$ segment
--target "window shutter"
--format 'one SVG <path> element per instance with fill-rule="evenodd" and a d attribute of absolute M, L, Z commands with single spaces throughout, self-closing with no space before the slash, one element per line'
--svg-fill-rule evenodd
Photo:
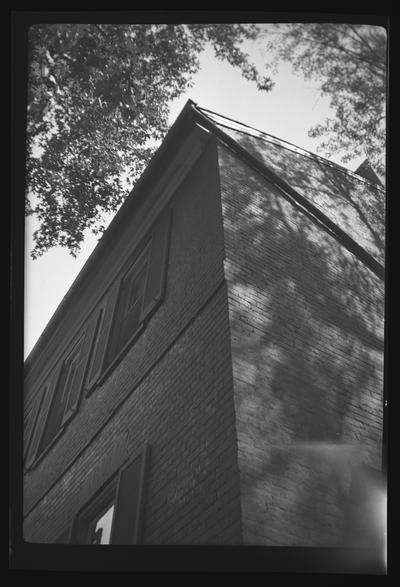
<path fill-rule="evenodd" d="M 117 345 L 115 351 L 109 356 L 114 356 L 118 351 L 122 349 L 125 344 L 136 334 L 143 328 L 143 323 L 139 323 L 140 313 L 140 305 L 139 304 L 137 308 L 133 307 L 124 318 L 122 322 L 119 325 L 120 331 L 119 329 L 118 337 L 116 337 L 116 343 Z"/>
<path fill-rule="evenodd" d="M 158 303 L 163 298 L 165 288 L 167 268 L 169 243 L 170 235 L 172 212 L 171 208 L 167 208 L 161 215 L 154 225 L 152 232 L 152 240 L 150 258 L 150 262 L 146 287 L 143 303 L 141 318 L 142 322 L 154 310 Z"/>
<path fill-rule="evenodd" d="M 103 369 L 107 346 L 108 341 L 113 319 L 119 287 L 119 280 L 116 280 L 107 295 L 104 299 L 99 308 L 102 315 L 98 333 L 97 340 L 93 348 L 92 359 L 87 379 L 86 386 L 87 392 L 90 392 L 102 373 Z"/>
<path fill-rule="evenodd" d="M 122 279 L 117 304 L 118 306 L 114 315 L 113 326 L 108 348 L 107 355 L 108 362 L 111 362 L 113 359 L 132 338 L 136 334 L 143 328 L 139 321 L 140 319 L 142 299 L 139 298 L 128 310 L 129 299 L 132 285 L 136 276 L 135 271 L 130 278 Z"/>
<path fill-rule="evenodd" d="M 113 359 L 117 351 L 118 347 L 119 338 L 121 321 L 121 317 L 123 313 L 124 308 L 127 302 L 127 298 L 129 294 L 129 283 L 128 281 L 124 283 L 120 278 L 119 283 L 118 295 L 116 301 L 116 306 L 112 322 L 112 326 L 106 352 L 107 360 L 108 364 Z"/>
<path fill-rule="evenodd" d="M 24 460 L 26 457 L 29 449 L 30 443 L 40 407 L 42 398 L 44 393 L 38 393 L 33 401 L 33 406 L 30 411 L 27 415 L 27 420 L 26 424 L 24 428 Z"/>
<path fill-rule="evenodd" d="M 55 371 L 44 386 L 42 397 L 36 420 L 35 426 L 26 461 L 26 468 L 30 468 L 36 458 L 39 444 L 43 434 L 52 399 L 61 370 L 62 364 L 61 362 Z"/>
<path fill-rule="evenodd" d="M 64 414 L 62 419 L 61 426 L 65 425 L 71 418 L 76 411 L 78 407 L 81 396 L 86 368 L 90 354 L 91 347 L 99 316 L 97 312 L 95 312 L 88 321 L 84 337 L 79 354 L 78 364 L 77 365 L 71 390 L 64 410 Z"/>
<path fill-rule="evenodd" d="M 94 389 L 94 385 L 95 381 L 90 381 L 91 377 L 91 373 L 94 372 L 95 364 L 96 353 L 104 315 L 104 306 L 96 309 L 95 316 L 95 329 L 93 334 L 92 343 L 89 351 L 88 358 L 88 362 L 86 374 L 84 387 L 86 391 L 86 396 L 90 395 L 90 392 Z"/>
<path fill-rule="evenodd" d="M 141 454 L 122 469 L 120 473 L 117 493 L 116 510 L 112 533 L 112 544 L 138 544 L 140 541 L 140 536 L 142 517 L 142 513 L 144 502 L 144 491 L 146 474 L 146 470 L 148 466 L 149 452 L 149 448 L 147 445 Z"/>

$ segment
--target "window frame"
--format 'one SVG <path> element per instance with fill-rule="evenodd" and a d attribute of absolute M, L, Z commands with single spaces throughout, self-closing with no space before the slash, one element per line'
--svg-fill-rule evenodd
<path fill-rule="evenodd" d="M 109 372 L 125 353 L 145 327 L 145 321 L 142 317 L 143 311 L 143 307 L 147 285 L 151 259 L 152 238 L 150 236 L 141 247 L 139 251 L 135 250 L 135 255 L 128 260 L 118 279 L 118 294 L 116 299 L 112 317 L 110 330 L 108 335 L 103 363 L 103 369 L 100 378 L 102 381 L 105 374 Z M 122 289 L 125 281 L 128 277 L 130 273 L 133 273 L 131 280 L 134 280 L 135 276 L 139 274 L 144 262 L 146 266 L 146 274 L 144 283 L 143 294 L 141 300 L 137 326 L 120 348 L 112 338 L 118 336 L 116 330 L 119 324 L 120 328 L 123 321 L 118 315 L 121 310 L 120 306 L 121 302 Z M 111 345 L 115 344 L 116 348 L 112 356 L 110 356 Z M 132 287 L 131 282 L 128 289 Z"/>
<path fill-rule="evenodd" d="M 103 383 L 126 353 L 145 329 L 148 322 L 163 300 L 165 296 L 173 211 L 172 207 L 168 205 L 159 212 L 148 232 L 141 240 L 119 269 L 117 276 L 112 280 L 97 306 L 95 311 L 101 313 L 100 323 L 94 338 L 94 343 L 89 360 L 89 366 L 85 383 L 85 397 L 89 396 Z M 108 356 L 116 320 L 121 289 L 124 277 L 129 273 L 148 246 L 147 274 L 138 326 L 131 334 L 124 345 L 118 350 L 112 358 Z M 96 365 L 94 372 L 92 365 Z"/>
<path fill-rule="evenodd" d="M 50 371 L 41 387 L 41 399 L 28 447 L 25 462 L 26 471 L 36 467 L 39 462 L 57 442 L 67 426 L 78 410 L 85 384 L 85 379 L 98 317 L 95 311 L 87 319 L 65 348 L 59 360 L 55 364 Z M 75 370 L 73 383 L 78 383 L 77 387 L 71 385 L 65 402 L 58 428 L 50 440 L 43 446 L 43 441 L 52 413 L 55 399 L 58 393 L 63 394 L 59 389 L 59 385 L 64 365 L 79 344 L 79 349 L 77 359 L 77 366 Z M 35 434 L 39 434 L 33 454 L 29 455 Z M 41 430 L 38 430 L 39 421 Z M 65 384 L 69 381 L 67 376 Z M 69 403 L 72 396 L 73 402 Z M 42 410 L 46 411 L 42 415 Z"/>
<path fill-rule="evenodd" d="M 59 386 L 65 364 L 78 346 L 76 361 L 78 363 L 82 359 L 81 355 L 83 351 L 87 326 L 75 336 L 63 354 L 63 358 L 59 363 L 55 371 L 55 383 L 50 404 L 40 436 L 36 455 L 35 462 L 41 459 L 56 442 L 63 433 L 68 421 L 71 417 L 67 411 L 69 399 L 74 388 L 71 384 L 68 395 L 65 400 L 61 418 L 56 431 L 48 442 L 44 446 L 43 443 L 47 428 L 51 419 L 54 414 L 54 405 L 57 398 L 57 394 L 64 395 L 65 391 L 64 389 L 61 391 Z M 70 375 L 70 369 L 68 369 L 64 385 L 69 381 Z M 74 377 L 76 376 L 76 368 L 75 370 Z M 67 415 L 69 416 L 67 420 Z"/>
<path fill-rule="evenodd" d="M 52 445 L 64 430 L 69 414 L 67 410 L 70 398 L 73 391 L 73 386 L 81 357 L 86 332 L 82 331 L 74 340 L 73 343 L 69 345 L 68 350 L 65 354 L 60 364 L 56 378 L 57 378 L 50 404 L 41 435 L 38 446 L 38 456 L 45 452 L 47 448 Z M 56 429 L 48 441 L 44 444 L 45 438 L 49 425 L 56 426 Z M 58 416 L 58 420 L 55 424 L 51 422 L 55 418 L 56 402 L 61 406 L 61 410 Z M 71 378 L 71 369 L 74 365 L 74 370 Z M 62 379 L 65 373 L 64 381 Z M 62 388 L 60 385 L 62 381 Z M 63 369 L 67 366 L 66 370 Z"/>
<path fill-rule="evenodd" d="M 38 422 L 40 413 L 43 405 L 44 399 L 49 390 L 50 384 L 51 384 L 50 377 L 47 377 L 42 385 L 38 387 L 38 392 L 33 401 L 33 405 L 26 417 L 31 421 L 24 422 L 24 436 L 23 459 L 25 467 L 29 459 L 29 455 L 31 448 L 31 444 L 33 441 L 35 434 L 36 427 Z"/>
<path fill-rule="evenodd" d="M 122 519 L 129 518 L 129 512 L 133 520 L 133 526 L 131 530 L 132 538 L 132 544 L 140 544 L 144 513 L 146 488 L 149 472 L 150 445 L 146 442 L 141 449 L 132 455 L 129 459 L 125 460 L 119 468 L 86 503 L 78 512 L 74 520 L 70 537 L 70 543 L 91 546 L 105 546 L 118 544 L 115 540 L 116 521 L 118 516 Z M 88 533 L 93 520 L 108 508 L 114 503 L 114 509 L 110 535 L 110 542 L 105 545 L 94 545 L 87 542 Z M 132 511 L 121 514 L 121 489 L 126 481 L 123 477 L 125 472 L 140 458 L 140 470 L 137 480 L 137 497 L 136 502 L 132 504 Z M 130 491 L 132 487 L 128 484 L 124 488 Z"/>
<path fill-rule="evenodd" d="M 105 317 L 105 304 L 103 303 L 95 308 L 96 320 L 96 324 L 87 364 L 87 366 L 84 383 L 84 393 L 85 397 L 89 397 L 96 388 L 96 373 L 93 374 L 93 369 L 99 344 Z"/>
<path fill-rule="evenodd" d="M 117 504 L 117 492 L 119 475 L 117 473 L 112 479 L 107 482 L 81 510 L 76 517 L 75 524 L 76 532 L 75 530 L 74 543 L 85 545 L 93 545 L 87 541 L 89 531 L 94 519 L 103 512 L 107 511 L 108 507 L 114 504 L 114 510 L 111 528 L 109 544 L 112 544 L 113 527 L 115 520 L 115 515 Z"/>
<path fill-rule="evenodd" d="M 134 252 L 122 266 L 118 276 L 112 282 L 95 308 L 64 350 L 62 357 L 53 366 L 47 377 L 50 381 L 51 389 L 40 391 L 41 399 L 38 403 L 38 410 L 33 414 L 34 422 L 30 432 L 24 460 L 26 471 L 33 469 L 57 441 L 78 410 L 83 395 L 87 398 L 107 377 L 145 328 L 148 322 L 165 297 L 172 219 L 172 206 L 166 206 L 158 214 L 149 232 L 136 247 Z M 137 327 L 112 357 L 108 357 L 110 345 L 115 328 L 121 288 L 124 280 L 146 254 L 146 276 L 141 301 Z M 46 445 L 42 443 L 48 427 L 48 422 L 54 412 L 54 402 L 59 390 L 59 382 L 66 360 L 82 336 L 82 342 L 78 357 L 79 387 L 77 391 L 71 385 L 58 429 Z"/>
<path fill-rule="evenodd" d="M 39 451 L 51 405 L 61 368 L 60 363 L 52 368 L 39 388 L 40 398 L 38 409 L 35 416 L 35 421 L 24 461 L 24 467 L 28 471 L 36 467 L 38 463 L 56 441 L 60 433 L 53 439 L 49 446 L 40 452 Z"/>

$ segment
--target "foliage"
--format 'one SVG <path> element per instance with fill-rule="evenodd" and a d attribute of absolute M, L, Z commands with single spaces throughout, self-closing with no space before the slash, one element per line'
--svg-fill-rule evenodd
<path fill-rule="evenodd" d="M 97 234 L 103 230 L 102 221 L 104 213 L 116 211 L 127 195 L 123 180 L 125 173 L 133 180 L 139 176 L 153 153 L 156 143 L 166 134 L 170 101 L 189 89 L 192 78 L 199 68 L 199 54 L 207 43 L 211 43 L 217 57 L 239 68 L 246 79 L 255 82 L 258 88 L 268 91 L 272 85 L 269 77 L 261 78 L 240 46 L 242 41 L 255 38 L 258 31 L 254 25 L 136 25 L 55 24 L 34 26 L 30 30 L 27 142 L 27 182 L 26 213 L 35 215 L 41 224 L 34 234 L 35 245 L 31 254 L 34 259 L 55 245 L 67 247 L 74 256 L 78 252 L 87 227 Z"/>
<path fill-rule="evenodd" d="M 366 25 L 317 23 L 297 24 L 275 24 L 267 33 L 267 53 L 270 57 L 269 67 L 276 69 L 281 60 L 291 63 L 294 71 L 302 75 L 307 79 L 315 79 L 319 81 L 321 94 L 330 98 L 334 116 L 311 128 L 309 132 L 309 136 L 324 139 L 318 148 L 328 157 L 337 153 L 342 154 L 342 162 L 348 162 L 356 156 L 364 154 L 370 161 L 380 176 L 384 174 L 385 140 L 386 58 L 386 32 L 383 28 Z"/>

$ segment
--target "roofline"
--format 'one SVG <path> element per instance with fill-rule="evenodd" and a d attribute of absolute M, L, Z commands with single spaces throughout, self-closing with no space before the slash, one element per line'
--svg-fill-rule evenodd
<path fill-rule="evenodd" d="M 243 128 L 235 128 L 230 124 L 217 121 L 205 114 L 209 118 L 216 124 L 220 125 L 235 131 L 244 133 L 279 146 L 307 157 L 327 166 L 335 169 L 361 182 L 375 187 L 385 193 L 385 187 L 380 183 L 375 182 L 343 166 L 328 159 L 296 145 L 295 144 L 255 128 L 250 125 L 240 122 L 211 110 L 201 107 L 195 105 L 198 111 L 205 113 L 209 113 L 227 121 L 231 122 L 238 127 Z"/>
<path fill-rule="evenodd" d="M 51 336 L 53 328 L 59 319 L 62 313 L 85 278 L 113 237 L 116 230 L 127 216 L 127 211 L 137 203 L 142 187 L 149 181 L 154 170 L 164 156 L 168 154 L 168 150 L 171 145 L 185 130 L 185 125 L 196 122 L 214 134 L 278 187 L 285 197 L 293 203 L 293 199 L 315 221 L 336 238 L 354 254 L 377 275 L 380 279 L 384 280 L 384 267 L 350 237 L 313 204 L 283 180 L 265 164 L 251 155 L 236 141 L 221 129 L 211 118 L 204 114 L 194 101 L 189 99 L 167 133 L 164 139 L 130 192 L 89 257 L 54 312 L 25 361 L 25 369 L 29 370 L 36 356 Z"/>
<path fill-rule="evenodd" d="M 81 269 L 54 312 L 24 362 L 25 370 L 29 369 L 35 358 L 50 337 L 54 326 L 76 291 L 84 280 L 86 276 L 101 255 L 103 251 L 109 244 L 115 232 L 123 220 L 127 216 L 127 212 L 137 201 L 137 196 L 143 186 L 148 180 L 151 175 L 154 168 L 165 154 L 172 141 L 176 139 L 180 133 L 184 132 L 185 124 L 189 119 L 189 116 L 195 103 L 189 99 L 167 133 L 164 139 L 141 175 L 136 182 L 123 203 L 120 207 L 87 260 Z"/>
<path fill-rule="evenodd" d="M 379 262 L 317 207 L 293 188 L 264 163 L 252 155 L 235 140 L 222 130 L 208 117 L 202 113 L 200 109 L 193 104 L 192 108 L 198 123 L 214 133 L 221 140 L 236 152 L 254 168 L 267 178 L 270 182 L 274 184 L 289 201 L 294 202 L 302 208 L 314 222 L 316 222 L 323 228 L 333 236 L 369 268 L 377 277 L 383 281 L 385 277 L 385 269 Z"/>

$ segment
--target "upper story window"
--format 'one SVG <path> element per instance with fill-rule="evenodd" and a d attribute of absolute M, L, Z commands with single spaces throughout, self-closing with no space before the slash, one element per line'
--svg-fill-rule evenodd
<path fill-rule="evenodd" d="M 137 337 L 144 327 L 147 321 L 163 299 L 165 290 L 171 220 L 171 210 L 167 209 L 160 216 L 154 225 L 147 240 L 134 254 L 127 262 L 121 271 L 120 276 L 112 285 L 98 306 L 98 310 L 102 315 L 100 327 L 93 346 L 93 351 L 86 384 L 87 393 L 91 393 L 106 371 L 111 368 Z"/>
<path fill-rule="evenodd" d="M 39 453 L 41 453 L 50 443 L 57 434 L 68 417 L 68 414 L 72 406 L 71 405 L 74 400 L 74 392 L 77 388 L 78 383 L 76 379 L 79 374 L 79 360 L 83 342 L 83 335 L 74 346 L 62 363 L 62 365 L 55 390 L 53 396 L 46 423 L 39 445 Z"/>
<path fill-rule="evenodd" d="M 137 332 L 143 322 L 141 320 L 145 290 L 148 275 L 151 243 L 149 243 L 122 278 L 120 284 L 119 293 L 111 331 L 107 354 L 106 362 L 109 363 L 113 360 Z"/>
<path fill-rule="evenodd" d="M 38 409 L 35 416 L 35 423 L 30 438 L 26 439 L 27 448 L 26 467 L 30 467 L 45 450 L 49 447 L 62 431 L 64 427 L 77 411 L 81 396 L 87 364 L 92 344 L 93 336 L 97 326 L 98 316 L 93 313 L 78 336 L 74 338 L 68 347 L 61 360 L 50 373 L 39 393 Z"/>
<path fill-rule="evenodd" d="M 47 380 L 38 394 L 37 408 L 28 419 L 26 426 L 27 432 L 25 442 L 27 468 L 33 466 L 48 447 L 52 445 L 59 436 L 66 425 L 78 409 L 83 389 L 89 394 L 111 369 L 137 337 L 154 311 L 162 301 L 165 288 L 171 218 L 171 209 L 166 209 L 158 218 L 146 240 L 127 261 L 103 298 L 94 310 L 84 326 L 68 347 L 60 361 L 51 372 Z"/>

